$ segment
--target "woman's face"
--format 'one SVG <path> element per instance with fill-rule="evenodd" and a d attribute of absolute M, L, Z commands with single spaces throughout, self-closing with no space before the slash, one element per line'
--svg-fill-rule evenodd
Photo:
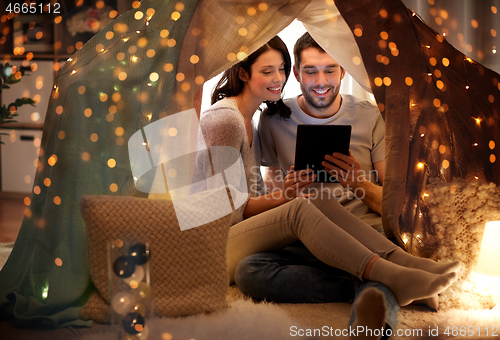
<path fill-rule="evenodd" d="M 254 96 L 259 97 L 263 101 L 276 101 L 280 99 L 283 85 L 286 79 L 284 67 L 285 64 L 281 52 L 272 49 L 259 56 L 251 66 L 251 78 L 244 72 L 246 75 L 244 91 L 248 92 Z"/>

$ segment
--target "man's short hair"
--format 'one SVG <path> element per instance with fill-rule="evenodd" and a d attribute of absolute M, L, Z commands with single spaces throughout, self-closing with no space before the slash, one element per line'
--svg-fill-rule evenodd
<path fill-rule="evenodd" d="M 305 49 L 310 48 L 315 48 L 322 52 L 322 53 L 326 53 L 324 49 L 313 39 L 309 33 L 310 32 L 306 32 L 297 40 L 294 46 L 294 52 L 293 50 L 295 66 L 298 70 L 300 67 L 301 58 L 301 54 Z"/>

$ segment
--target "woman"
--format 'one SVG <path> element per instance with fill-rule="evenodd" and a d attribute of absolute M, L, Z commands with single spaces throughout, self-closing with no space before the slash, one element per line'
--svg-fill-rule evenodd
<path fill-rule="evenodd" d="M 438 293 L 444 290 L 456 280 L 460 262 L 439 264 L 431 260 L 415 257 L 405 252 L 339 205 L 332 205 L 338 218 L 328 219 L 299 192 L 315 180 L 307 171 L 295 172 L 292 167 L 284 182 L 284 187 L 280 194 L 261 194 L 263 186 L 259 171 L 260 153 L 257 135 L 252 123 L 253 116 L 262 102 L 277 106 L 278 111 L 288 109 L 281 100 L 282 90 L 290 73 L 291 61 L 285 45 L 279 37 L 275 37 L 247 58 L 226 71 L 216 87 L 212 96 L 212 106 L 202 114 L 200 121 L 204 141 L 209 148 L 220 146 L 233 147 L 241 153 L 248 189 L 248 197 L 245 203 L 233 213 L 227 249 L 230 278 L 232 283 L 237 264 L 245 257 L 255 253 L 284 248 L 299 239 L 319 259 L 329 265 L 346 271 L 364 280 L 371 280 L 381 282 L 390 288 L 401 306 L 407 305 L 417 299 L 431 299 L 436 302 Z M 211 168 L 226 169 L 213 163 L 212 167 L 204 166 L 206 178 L 213 176 Z"/>

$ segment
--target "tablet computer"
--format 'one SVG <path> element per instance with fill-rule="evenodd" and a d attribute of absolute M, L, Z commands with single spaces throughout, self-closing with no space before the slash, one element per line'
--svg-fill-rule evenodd
<path fill-rule="evenodd" d="M 334 183 L 338 182 L 334 177 L 329 174 L 321 163 L 325 160 L 325 155 L 339 152 L 348 155 L 349 151 L 351 131 L 351 125 L 318 125 L 300 124 L 297 129 L 297 133 L 295 157 L 295 170 L 312 169 L 313 173 L 317 175 L 316 182 L 329 183 Z"/>

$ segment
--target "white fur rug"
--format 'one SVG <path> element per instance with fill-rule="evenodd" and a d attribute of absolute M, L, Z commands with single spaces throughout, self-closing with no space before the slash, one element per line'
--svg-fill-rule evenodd
<path fill-rule="evenodd" d="M 496 339 L 500 338 L 500 307 L 498 306 L 492 310 L 472 310 L 468 311 L 462 310 L 450 310 L 445 312 L 441 312 L 437 314 L 432 323 L 428 324 L 427 328 L 423 329 L 423 336 L 419 339 L 431 339 L 435 340 L 446 339 L 466 339 L 470 340 L 481 339 Z"/>
<path fill-rule="evenodd" d="M 148 328 L 144 330 L 147 339 L 164 339 L 168 340 L 183 339 L 210 340 L 262 340 L 299 339 L 313 339 L 308 337 L 290 336 L 290 325 L 301 327 L 298 323 L 293 320 L 278 306 L 264 303 L 256 304 L 249 300 L 239 300 L 231 304 L 229 308 L 209 315 L 203 315 L 178 318 L 151 318 L 146 324 Z M 81 340 L 105 340 L 117 338 L 110 326 L 108 331 L 87 335 Z"/>
<path fill-rule="evenodd" d="M 313 304 L 271 304 L 263 303 L 257 304 L 245 298 L 237 288 L 231 286 L 228 293 L 228 300 L 230 307 L 216 313 L 180 318 L 151 318 L 147 323 L 149 334 L 148 339 L 174 340 L 178 339 L 215 340 L 252 340 L 313 339 L 306 337 L 292 336 L 291 327 L 295 326 L 299 329 L 316 329 L 326 325 L 341 329 L 346 327 L 349 316 L 350 305 L 345 303 Z M 407 333 L 402 332 L 400 336 L 393 336 L 393 339 L 408 340 L 425 339 L 429 340 L 454 339 L 466 339 L 471 340 L 500 338 L 500 305 L 494 310 L 477 310 L 473 311 L 455 310 L 433 312 L 422 306 L 413 306 L 402 307 L 398 316 L 399 320 L 398 329 Z M 106 326 L 85 332 L 82 340 L 106 340 L 117 337 L 111 328 Z M 2 268 L 12 250 L 14 243 L 0 243 L 0 269 Z M 419 334 L 409 335 L 415 330 L 420 330 Z M 328 339 L 328 337 L 321 336 L 315 339 Z"/>
<path fill-rule="evenodd" d="M 299 329 L 307 328 L 300 324 L 284 310 L 276 305 L 268 303 L 256 303 L 235 296 L 236 301 L 231 302 L 229 307 L 219 312 L 203 315 L 198 315 L 180 318 L 152 318 L 147 321 L 147 329 L 144 333 L 149 332 L 148 337 L 143 336 L 139 339 L 163 339 L 167 340 L 171 339 L 222 340 L 270 340 L 291 339 L 291 327 L 295 326 Z M 83 340 L 100 340 L 117 339 L 117 334 L 111 326 L 104 326 L 94 332 L 91 330 L 82 337 Z M 0 270 L 7 260 L 13 247 L 14 243 L 0 243 Z M 313 339 L 308 337 L 293 336 L 294 339 Z"/>

